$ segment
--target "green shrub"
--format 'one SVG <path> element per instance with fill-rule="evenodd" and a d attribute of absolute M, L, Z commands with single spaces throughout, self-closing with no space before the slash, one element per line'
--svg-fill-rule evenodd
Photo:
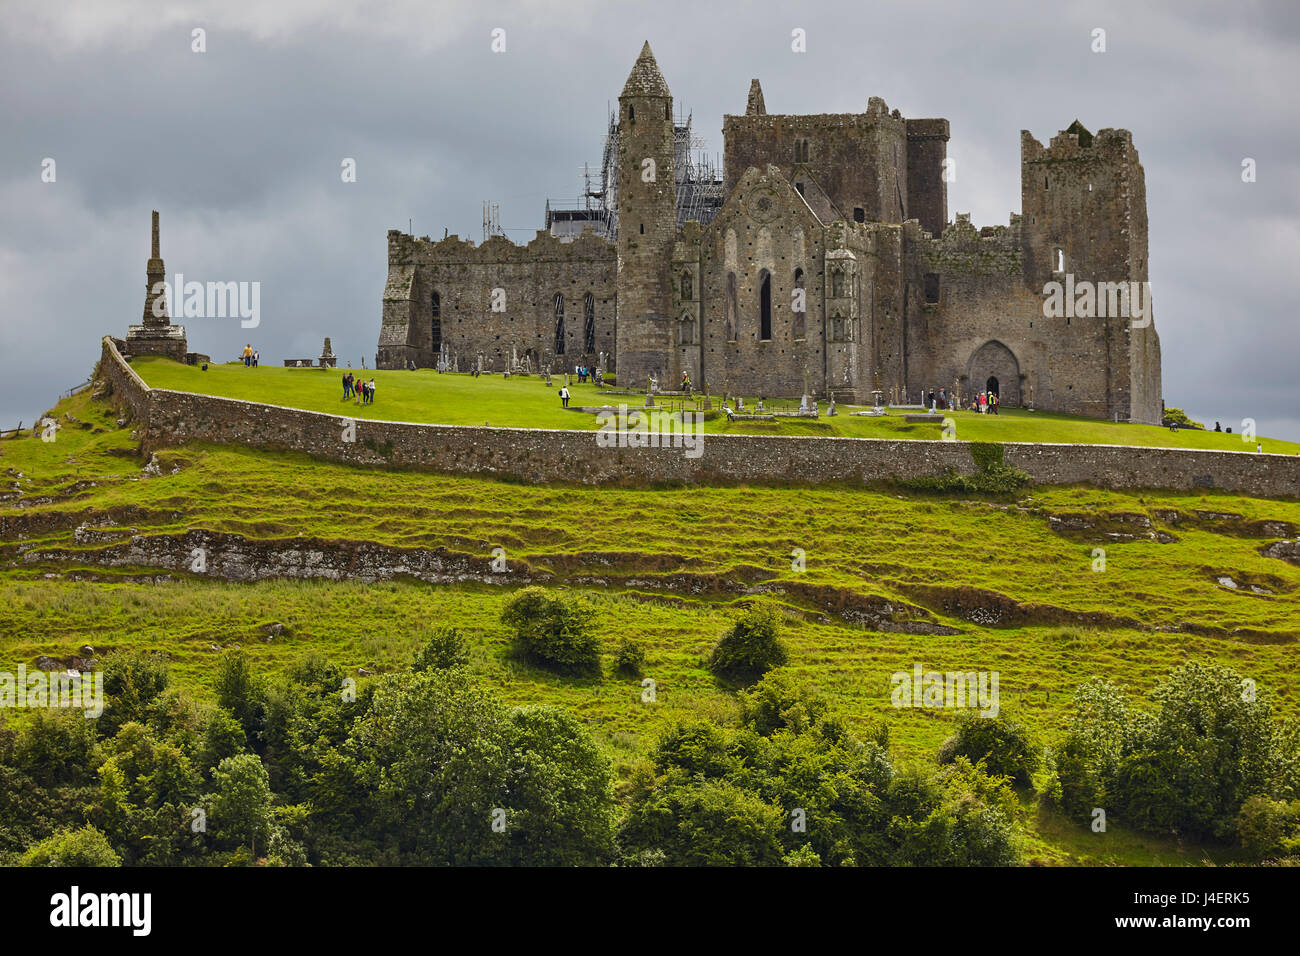
<path fill-rule="evenodd" d="M 1028 783 L 1040 763 L 1041 752 L 1021 723 L 1003 714 L 986 717 L 973 710 L 963 710 L 957 716 L 955 732 L 941 745 L 938 756 L 940 764 L 952 763 L 959 757 L 965 757 L 974 765 L 983 761 L 986 772 L 996 776 L 1005 776 L 1022 783 Z"/>
<path fill-rule="evenodd" d="M 782 809 L 766 802 L 758 795 L 724 780 L 709 779 L 658 788 L 645 800 L 631 807 L 621 829 L 620 840 L 633 860 L 640 862 L 646 849 L 654 849 L 664 854 L 663 863 L 676 866 L 736 866 L 779 865 L 784 855 L 781 843 L 785 830 L 786 816 Z"/>
<path fill-rule="evenodd" d="M 520 648 L 528 659 L 543 666 L 570 673 L 599 672 L 600 641 L 592 632 L 594 610 L 589 601 L 578 595 L 551 592 L 541 587 L 534 586 L 523 589 L 508 601 L 501 615 L 501 623 L 513 631 Z"/>
<path fill-rule="evenodd" d="M 465 642 L 458 629 L 450 627 L 439 627 L 434 630 L 427 641 L 417 652 L 411 667 L 412 671 L 418 672 L 430 669 L 448 669 L 468 664 L 469 656 Z"/>
<path fill-rule="evenodd" d="M 113 849 L 105 835 L 93 826 L 87 825 L 79 829 L 61 831 L 29 848 L 22 856 L 20 865 L 28 867 L 117 867 L 121 865 L 121 858 Z"/>
<path fill-rule="evenodd" d="M 829 702 L 808 684 L 798 681 L 780 670 L 769 673 L 749 690 L 740 694 L 740 700 L 743 723 L 763 736 L 769 736 L 779 730 L 788 729 L 800 733 L 812 728 L 828 713 Z"/>
<path fill-rule="evenodd" d="M 969 448 L 978 472 L 971 475 L 959 473 L 952 469 L 946 469 L 941 475 L 920 477 L 903 481 L 902 485 L 910 490 L 939 493 L 974 493 L 998 495 L 1008 494 L 1029 485 L 1030 479 L 1026 473 L 1004 463 L 1004 447 L 999 443 L 971 442 Z"/>
<path fill-rule="evenodd" d="M 753 682 L 769 670 L 787 663 L 788 656 L 785 646 L 779 637 L 780 619 L 778 612 L 770 607 L 758 606 L 748 610 L 714 646 L 709 659 L 709 667 L 718 676 L 747 683 Z"/>
<path fill-rule="evenodd" d="M 636 677 L 641 675 L 646 659 L 646 655 L 640 643 L 632 640 L 625 640 L 620 645 L 615 656 L 615 668 L 618 673 Z"/>
<path fill-rule="evenodd" d="M 809 844 L 805 844 L 798 849 L 785 855 L 782 862 L 787 866 L 794 867 L 821 867 L 821 859 L 813 847 Z"/>
<path fill-rule="evenodd" d="M 1300 801 L 1284 801 L 1271 799 L 1263 795 L 1253 795 L 1243 803 L 1236 822 L 1236 832 L 1241 844 L 1255 859 L 1267 859 L 1295 853 L 1300 849 Z"/>

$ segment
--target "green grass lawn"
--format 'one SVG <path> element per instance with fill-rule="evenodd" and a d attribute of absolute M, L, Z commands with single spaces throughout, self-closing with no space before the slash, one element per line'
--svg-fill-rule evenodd
<path fill-rule="evenodd" d="M 559 379 L 548 389 L 540 377 L 440 374 L 432 370 L 402 371 L 355 370 L 376 381 L 376 403 L 365 407 L 342 400 L 342 370 L 271 367 L 246 368 L 241 364 L 210 365 L 207 371 L 159 357 L 139 357 L 131 364 L 151 387 L 180 390 L 378 420 L 469 425 L 575 429 L 597 429 L 595 415 L 563 409 L 558 395 Z M 998 416 L 953 412 L 957 439 L 975 441 L 1092 443 L 1255 451 L 1255 442 L 1244 443 L 1240 435 L 1109 422 L 1019 409 L 1003 409 Z M 857 437 L 939 439 L 942 430 L 939 424 L 907 424 L 901 414 L 880 418 L 853 417 L 851 406 L 841 406 L 836 418 L 784 419 L 773 422 L 728 422 L 723 415 L 705 423 L 705 433 L 853 436 Z M 643 405 L 643 396 L 614 394 L 590 384 L 571 384 L 572 406 Z M 1264 452 L 1300 454 L 1300 444 L 1262 437 Z M 749 395 L 745 403 L 752 408 L 758 399 Z"/>
<path fill-rule="evenodd" d="M 580 717 L 625 774 L 669 721 L 690 713 L 734 721 L 736 697 L 707 671 L 704 657 L 740 607 L 762 598 L 784 608 L 791 668 L 825 691 L 859 731 L 884 718 L 902 760 L 929 760 L 953 726 L 950 711 L 892 709 L 889 676 L 918 662 L 930 670 L 998 670 L 1004 709 L 1014 710 L 1046 741 L 1059 737 L 1072 690 L 1086 678 L 1104 675 L 1144 694 L 1167 670 L 1191 658 L 1225 662 L 1254 679 L 1282 714 L 1300 715 L 1300 692 L 1293 678 L 1300 614 L 1300 567 L 1258 553 L 1272 537 L 1257 522 L 1300 523 L 1300 503 L 1214 494 L 1122 493 L 1075 487 L 1033 488 L 1013 500 L 927 495 L 886 487 L 761 487 L 626 489 L 534 485 L 319 463 L 304 456 L 200 444 L 159 451 L 157 476 L 144 472 L 129 426 L 117 427 L 115 412 L 82 393 L 55 409 L 63 425 L 53 443 L 28 437 L 0 442 L 0 634 L 0 668 L 74 654 L 83 643 L 102 651 L 138 646 L 166 652 L 180 684 L 206 697 L 220 650 L 239 644 L 259 667 L 277 671 L 314 651 L 346 667 L 383 671 L 402 666 L 433 626 L 452 623 L 467 634 L 475 673 L 510 702 L 559 704 Z M 108 569 L 95 562 L 96 549 L 134 535 L 172 534 L 202 529 L 291 544 L 296 537 L 435 549 L 484 558 L 503 547 L 511 569 L 589 594 L 597 605 L 606 666 L 602 678 L 562 678 L 517 660 L 498 615 L 519 579 L 434 586 L 415 581 L 268 580 L 246 585 L 146 568 Z M 1032 858 L 1051 863 L 1186 863 L 1232 859 L 1230 849 L 1189 847 L 1112 827 L 1104 840 L 1053 814 L 1034 814 L 1029 837 Z M 470 402 L 469 392 L 566 424 L 589 419 L 553 408 L 537 380 L 497 380 L 392 371 L 377 394 L 417 407 L 421 387 Z M 339 378 L 319 371 L 216 367 L 203 382 L 288 393 L 278 400 L 298 404 Z M 958 631 L 954 634 L 903 633 L 863 626 L 851 609 L 875 598 Z M 1025 615 L 1011 626 L 993 626 L 945 609 L 945 601 L 973 588 L 1002 595 Z M 625 638 L 642 642 L 659 700 L 643 704 L 639 682 L 613 675 L 612 654 Z M 1110 538 L 1124 515 L 1143 515 L 1176 540 Z M 172 363 L 139 362 L 150 382 L 178 387 L 204 374 Z M 35 546 L 83 549 L 69 561 L 30 562 L 20 552 Z M 1052 515 L 1085 515 L 1099 523 L 1094 531 L 1060 533 L 1049 524 Z M 1042 426 L 1046 420 L 1008 415 L 973 427 Z M 1111 428 L 1102 424 L 1052 418 L 1053 427 Z M 78 540 L 77 527 L 96 526 L 100 541 Z M 266 641 L 269 623 L 284 623 L 286 634 Z M 1153 517 L 1159 508 L 1180 513 L 1175 524 Z M 1093 571 L 1097 547 L 1105 548 L 1106 570 Z M 1246 587 L 1225 588 L 1221 575 Z"/>

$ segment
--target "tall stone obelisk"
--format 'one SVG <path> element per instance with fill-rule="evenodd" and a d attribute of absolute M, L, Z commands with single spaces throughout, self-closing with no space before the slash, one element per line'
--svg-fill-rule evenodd
<path fill-rule="evenodd" d="M 160 251 L 159 212 L 153 210 L 151 256 L 146 264 L 147 281 L 142 324 L 129 326 L 126 340 L 127 350 L 131 355 L 152 354 L 163 355 L 181 362 L 186 362 L 187 340 L 184 326 L 171 324 L 166 298 L 165 283 L 165 267 Z M 179 298 L 182 291 L 178 289 L 175 294 Z"/>

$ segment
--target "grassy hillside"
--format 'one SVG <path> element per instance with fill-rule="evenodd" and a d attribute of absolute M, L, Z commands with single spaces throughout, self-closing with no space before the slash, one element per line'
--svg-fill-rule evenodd
<path fill-rule="evenodd" d="M 252 370 L 236 364 L 210 365 L 207 371 L 158 357 L 141 357 L 132 364 L 150 386 L 208 394 L 370 419 L 451 424 L 574 429 L 596 429 L 595 415 L 563 409 L 557 395 L 559 380 L 548 390 L 541 378 L 440 374 L 431 370 L 405 371 L 356 370 L 376 379 L 376 403 L 366 407 L 342 400 L 342 371 L 263 366 Z M 970 441 L 1105 443 L 1255 452 L 1255 442 L 1243 443 L 1241 435 L 1106 422 L 1085 418 L 1006 408 L 998 416 L 954 412 L 957 438 Z M 705 433 L 841 435 L 859 437 L 939 439 L 940 424 L 907 424 L 901 416 L 870 418 L 852 416 L 853 407 L 843 405 L 835 418 L 729 422 L 722 415 L 705 423 Z M 642 405 L 644 396 L 615 394 L 590 384 L 571 384 L 572 406 Z M 1261 438 L 1264 452 L 1300 454 L 1300 444 Z M 758 396 L 746 396 L 746 405 L 753 409 Z"/>
<path fill-rule="evenodd" d="M 1011 499 L 922 495 L 886 487 L 613 489 L 542 486 L 321 464 L 303 457 L 197 444 L 163 451 L 149 468 L 135 454 L 130 428 L 85 392 L 56 408 L 62 426 L 51 444 L 30 437 L 0 442 L 0 466 L 8 486 L 1 504 L 0 669 L 73 655 L 85 643 L 101 652 L 138 646 L 164 651 L 181 683 L 206 695 L 220 651 L 239 644 L 258 666 L 276 671 L 315 651 L 350 669 L 382 672 L 402 666 L 433 625 L 454 624 L 470 638 L 474 673 L 509 701 L 558 703 L 582 719 L 625 774 L 668 722 L 690 712 L 731 720 L 736 696 L 704 667 L 705 655 L 740 607 L 763 597 L 783 606 L 791 668 L 830 695 L 858 730 L 887 719 L 894 747 L 907 759 L 928 760 L 953 727 L 951 711 L 891 708 L 890 674 L 913 668 L 999 671 L 1003 705 L 1048 739 L 1059 732 L 1070 695 L 1081 681 L 1100 674 L 1144 693 L 1172 666 L 1192 658 L 1225 662 L 1258 681 L 1285 714 L 1300 714 L 1300 698 L 1290 677 L 1300 628 L 1300 567 L 1259 551 L 1300 526 L 1300 503 L 1207 494 L 1120 494 L 1083 488 L 1037 488 Z M 144 566 L 108 566 L 103 555 L 134 536 L 178 536 L 195 529 L 238 536 L 274 554 L 306 546 L 343 551 L 363 544 L 437 550 L 466 571 L 454 582 L 271 579 L 242 584 Z M 604 677 L 562 678 L 516 659 L 498 619 L 504 600 L 525 582 L 579 589 L 596 600 L 605 655 Z M 1031 855 L 1046 862 L 1158 863 L 1232 858 L 1231 851 L 1181 846 L 1115 828 L 1101 837 L 1049 813 L 1035 817 Z M 419 388 L 441 389 L 449 420 L 464 413 L 453 392 L 482 388 L 506 410 L 523 407 L 532 423 L 576 427 L 590 417 L 537 409 L 499 396 L 511 390 L 542 392 L 536 380 L 494 380 L 389 372 L 380 378 L 378 414 L 388 395 L 397 418 L 412 418 Z M 231 367 L 206 372 L 208 390 L 309 407 L 317 389 L 321 411 L 337 400 L 337 373 Z M 629 637 L 644 645 L 658 701 L 642 703 L 640 681 L 613 675 L 613 649 Z M 151 384 L 193 388 L 200 372 L 170 363 L 140 362 Z M 971 426 L 1041 428 L 1045 419 L 1007 416 Z M 494 548 L 503 548 L 508 570 L 496 575 L 487 567 Z M 1053 429 L 1117 427 L 1053 418 Z M 1169 435 L 1166 430 L 1119 426 L 1125 434 Z M 1102 547 L 1106 569 L 1094 571 Z"/>

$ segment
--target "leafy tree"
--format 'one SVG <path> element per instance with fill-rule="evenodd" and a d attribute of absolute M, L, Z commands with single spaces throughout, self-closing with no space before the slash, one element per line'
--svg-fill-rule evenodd
<path fill-rule="evenodd" d="M 743 727 L 733 731 L 702 719 L 682 720 L 666 729 L 654 750 L 651 766 L 636 769 L 628 786 L 629 810 L 618 836 L 623 862 L 640 865 L 651 858 L 668 865 L 740 864 L 835 865 L 885 865 L 903 862 L 918 865 L 1004 865 L 1017 859 L 1018 801 L 1003 777 L 992 777 L 962 757 L 943 770 L 923 769 L 899 776 L 891 765 L 882 734 L 867 742 L 856 739 L 816 692 L 777 671 L 741 696 Z"/>
<path fill-rule="evenodd" d="M 387 677 L 375 692 L 370 712 L 356 724 L 347 749 L 360 761 L 362 778 L 372 782 L 376 826 L 393 838 L 404 861 L 420 865 L 484 864 L 504 858 L 505 843 L 491 828 L 494 810 L 505 806 L 507 772 L 511 757 L 507 710 L 463 669 L 426 671 Z"/>
<path fill-rule="evenodd" d="M 695 782 L 674 782 L 657 788 L 630 809 L 620 834 L 620 840 L 633 854 L 648 849 L 660 850 L 665 864 L 688 866 L 744 866 L 781 864 L 784 855 L 781 843 L 785 821 L 784 811 L 763 801 L 760 797 L 725 780 L 712 779 Z"/>
<path fill-rule="evenodd" d="M 736 771 L 740 765 L 737 757 L 731 750 L 731 740 L 724 728 L 706 719 L 684 719 L 670 726 L 662 735 L 653 753 L 655 767 L 661 774 L 677 769 L 692 777 L 722 778 Z"/>
<path fill-rule="evenodd" d="M 1064 805 L 1070 813 L 1087 813 L 1091 806 L 1107 807 L 1136 828 L 1158 832 L 1180 832 L 1199 838 L 1227 839 L 1237 832 L 1239 814 L 1248 797 L 1260 795 L 1281 799 L 1292 798 L 1298 760 L 1294 726 L 1274 724 L 1268 704 L 1247 691 L 1240 675 L 1223 665 L 1190 662 L 1170 672 L 1150 695 L 1157 708 L 1151 715 L 1136 711 L 1115 686 L 1095 681 L 1083 686 L 1076 698 L 1070 731 L 1056 760 Z"/>
<path fill-rule="evenodd" d="M 165 657 L 158 653 L 134 650 L 112 653 L 106 658 L 103 668 L 104 679 L 105 709 L 101 719 L 100 732 L 110 737 L 123 724 L 134 721 L 143 723 L 148 717 L 148 709 L 170 686 L 170 673 Z"/>
<path fill-rule="evenodd" d="M 254 677 L 247 659 L 241 651 L 229 651 L 220 658 L 214 683 L 219 705 L 232 713 L 242 726 L 250 742 L 256 742 L 263 714 L 264 702 L 261 684 Z"/>
<path fill-rule="evenodd" d="M 204 726 L 200 749 L 197 756 L 197 763 L 206 772 L 211 773 L 224 759 L 245 751 L 247 747 L 247 740 L 243 727 L 233 714 L 221 707 L 216 707 L 209 712 Z"/>
<path fill-rule="evenodd" d="M 94 721 L 86 718 L 81 711 L 34 709 L 18 734 L 14 749 L 14 763 L 22 769 L 39 785 L 47 787 L 93 785 L 98 756 Z"/>
<path fill-rule="evenodd" d="M 247 843 L 250 855 L 255 856 L 258 842 L 266 843 L 272 828 L 272 796 L 265 767 L 256 755 L 245 753 L 223 759 L 214 773 L 216 790 L 212 798 L 211 820 L 220 839 L 230 842 Z"/>
<path fill-rule="evenodd" d="M 588 865 L 606 860 L 612 853 L 615 817 L 610 764 L 578 720 L 566 711 L 548 707 L 526 707 L 511 713 L 511 757 L 505 833 L 511 845 L 510 862 L 534 865 Z"/>

